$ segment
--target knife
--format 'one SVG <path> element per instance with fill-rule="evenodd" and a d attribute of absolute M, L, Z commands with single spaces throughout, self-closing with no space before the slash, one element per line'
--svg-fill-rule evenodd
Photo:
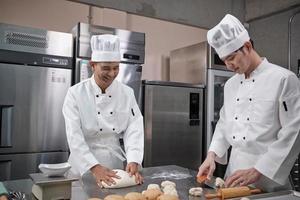
<path fill-rule="evenodd" d="M 216 179 L 213 175 L 209 181 L 206 176 L 207 175 L 203 175 L 199 177 L 197 177 L 197 182 L 201 184 L 203 184 L 203 183 L 208 186 L 214 189 L 219 189 L 217 188 L 215 182 L 216 184 Z"/>
<path fill-rule="evenodd" d="M 204 182 L 204 184 L 214 189 L 218 189 L 218 187 L 216 187 L 216 179 L 213 175 L 210 180 L 206 179 Z"/>

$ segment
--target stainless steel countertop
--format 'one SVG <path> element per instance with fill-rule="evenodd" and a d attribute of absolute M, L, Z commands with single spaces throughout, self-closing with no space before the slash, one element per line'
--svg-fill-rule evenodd
<path fill-rule="evenodd" d="M 167 165 L 169 166 L 164 166 L 145 168 L 141 171 L 144 178 L 144 184 L 126 188 L 114 189 L 101 189 L 97 186 L 95 181 L 91 174 L 83 177 L 82 182 L 83 180 L 83 188 L 86 193 L 90 197 L 94 197 L 103 198 L 110 194 L 117 194 L 124 195 L 130 192 L 141 192 L 147 189 L 148 184 L 156 183 L 160 185 L 162 181 L 167 180 L 175 182 L 177 191 L 181 200 L 196 199 L 194 200 L 206 199 L 204 198 L 196 197 L 194 198 L 188 195 L 188 190 L 192 187 L 200 187 L 201 185 L 196 182 L 196 171 L 181 167 L 173 165 Z M 206 191 L 214 191 L 210 189 L 205 188 Z"/>
<path fill-rule="evenodd" d="M 169 165 L 167 166 L 151 167 L 142 169 L 142 173 L 144 177 L 144 184 L 126 188 L 114 189 L 100 189 L 97 185 L 93 176 L 89 174 L 83 177 L 82 182 L 76 182 L 72 186 L 72 200 L 85 200 L 89 198 L 96 197 L 103 199 L 106 195 L 113 194 L 117 194 L 124 195 L 129 192 L 141 192 L 147 188 L 148 184 L 155 183 L 160 185 L 162 181 L 167 180 L 175 182 L 177 191 L 181 200 L 202 200 L 206 197 L 193 197 L 188 195 L 188 190 L 192 187 L 204 187 L 204 191 L 205 193 L 209 192 L 214 193 L 214 190 L 206 187 L 196 182 L 196 171 L 181 167 L 173 165 Z M 4 184 L 8 190 L 20 191 L 26 193 L 27 199 L 31 199 L 31 189 L 33 182 L 29 179 L 24 179 L 20 180 L 10 181 L 5 181 Z M 255 195 L 247 198 L 252 199 L 300 199 L 300 193 L 293 191 L 281 191 L 279 192 L 270 193 Z M 235 200 L 239 200 L 241 198 L 235 198 Z"/>

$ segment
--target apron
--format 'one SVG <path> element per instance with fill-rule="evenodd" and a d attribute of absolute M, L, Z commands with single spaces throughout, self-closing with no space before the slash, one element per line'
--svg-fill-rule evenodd
<path fill-rule="evenodd" d="M 90 145 L 90 150 L 98 161 L 100 165 L 101 165 L 110 169 L 124 169 L 124 163 L 126 160 L 126 155 L 122 148 L 121 148 L 119 140 L 119 134 L 113 133 L 101 133 L 101 135 L 97 140 L 86 142 Z M 69 163 L 73 166 L 75 166 L 71 168 L 69 172 L 69 176 L 80 178 L 80 173 L 76 170 L 76 165 L 81 163 L 75 163 L 71 161 L 73 160 L 69 158 Z M 85 173 L 90 173 L 90 170 L 87 172 Z"/>

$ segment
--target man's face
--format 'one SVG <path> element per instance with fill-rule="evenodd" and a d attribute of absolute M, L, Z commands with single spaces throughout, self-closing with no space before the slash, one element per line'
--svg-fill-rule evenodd
<path fill-rule="evenodd" d="M 248 53 L 244 45 L 241 48 L 234 52 L 229 55 L 223 59 L 222 59 L 226 65 L 226 67 L 230 70 L 236 72 L 234 73 L 243 74 L 249 72 L 250 68 L 249 58 L 247 57 Z"/>
<path fill-rule="evenodd" d="M 94 74 L 95 79 L 98 85 L 99 83 L 101 87 L 107 88 L 113 81 L 117 76 L 119 72 L 119 62 L 91 62 L 92 69 L 94 73 Z"/>

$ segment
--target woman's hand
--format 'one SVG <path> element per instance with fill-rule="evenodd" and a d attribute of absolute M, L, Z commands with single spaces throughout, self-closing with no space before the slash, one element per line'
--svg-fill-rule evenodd
<path fill-rule="evenodd" d="M 126 167 L 126 171 L 128 172 L 130 176 L 134 175 L 135 177 L 135 179 L 136 183 L 141 184 L 143 183 L 143 178 L 141 174 L 140 174 L 138 170 L 139 166 L 139 164 L 134 162 L 130 162 L 132 163 L 128 163 Z"/>

